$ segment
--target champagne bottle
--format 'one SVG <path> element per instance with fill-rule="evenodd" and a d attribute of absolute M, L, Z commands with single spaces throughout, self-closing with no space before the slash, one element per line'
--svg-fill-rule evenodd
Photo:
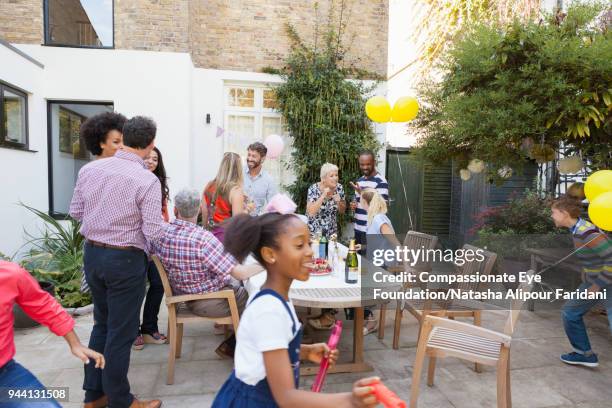
<path fill-rule="evenodd" d="M 319 258 L 323 259 L 327 259 L 327 251 L 328 243 L 327 239 L 323 233 L 319 242 Z"/>
<path fill-rule="evenodd" d="M 349 248 L 345 264 L 345 282 L 351 284 L 357 283 L 358 279 L 359 268 L 358 257 L 355 248 L 355 239 L 350 240 Z"/>

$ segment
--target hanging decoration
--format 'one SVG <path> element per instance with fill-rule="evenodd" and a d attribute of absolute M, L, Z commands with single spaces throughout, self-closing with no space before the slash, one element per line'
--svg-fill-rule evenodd
<path fill-rule="evenodd" d="M 220 126 L 217 126 L 216 135 L 217 139 L 218 137 L 222 137 L 225 132 L 225 129 Z"/>
<path fill-rule="evenodd" d="M 460 173 L 460 177 L 462 181 L 467 181 L 471 179 L 471 172 L 467 169 L 462 169 L 458 172 Z"/>
<path fill-rule="evenodd" d="M 560 159 L 558 163 L 558 167 L 560 174 L 575 174 L 579 172 L 585 166 L 580 156 L 574 155 L 576 156 L 572 156 Z"/>
<path fill-rule="evenodd" d="M 539 164 L 543 164 L 554 160 L 556 156 L 556 152 L 555 152 L 554 148 L 549 145 L 545 144 L 541 144 L 539 145 L 535 145 L 531 147 L 530 153 L 530 157 L 535 160 Z"/>
<path fill-rule="evenodd" d="M 507 166 L 501 167 L 503 168 L 498 169 L 497 174 L 503 179 L 509 179 L 513 174 L 513 169 L 509 166 L 505 165 Z"/>
<path fill-rule="evenodd" d="M 467 168 L 471 173 L 475 173 L 476 174 L 480 173 L 484 170 L 485 166 L 484 162 L 482 160 L 478 159 L 472 159 L 469 163 L 467 167 Z"/>

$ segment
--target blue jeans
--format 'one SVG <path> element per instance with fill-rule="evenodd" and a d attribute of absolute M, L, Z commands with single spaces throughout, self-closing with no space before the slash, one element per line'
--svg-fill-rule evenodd
<path fill-rule="evenodd" d="M 581 354 L 584 354 L 592 351 L 591 346 L 583 319 L 585 314 L 600 302 L 604 302 L 605 307 L 607 311 L 610 328 L 612 331 L 612 284 L 602 288 L 606 290 L 606 300 L 587 300 L 573 299 L 566 302 L 563 307 L 561 312 L 565 331 L 568 338 L 575 351 Z M 577 290 L 583 291 L 593 285 L 584 281 Z"/>
<path fill-rule="evenodd" d="M 2 394 L 0 402 L 0 406 L 4 408 L 57 408 L 61 407 L 55 399 L 31 401 L 9 401 L 7 393 L 8 389 L 21 390 L 27 389 L 38 390 L 42 390 L 46 389 L 33 374 L 21 365 L 13 360 L 9 360 L 4 366 L 0 368 L 0 389 L 2 389 Z"/>
<path fill-rule="evenodd" d="M 163 285 L 158 271 L 153 261 L 148 262 L 147 276 L 149 283 L 149 288 L 146 295 L 143 311 L 142 324 L 139 331 L 143 334 L 152 334 L 159 332 L 158 325 L 158 316 L 164 293 Z"/>
<path fill-rule="evenodd" d="M 83 387 L 85 391 L 85 402 L 92 402 L 106 394 L 110 406 L 120 408 L 129 407 L 133 400 L 127 375 L 130 361 L 131 346 L 137 335 L 140 318 L 140 311 L 144 295 L 146 274 L 148 261 L 143 250 L 122 250 L 97 247 L 86 243 L 85 248 L 84 264 L 87 280 L 91 290 L 94 307 L 93 315 L 94 323 L 89 343 L 90 348 L 103 354 L 106 361 L 105 370 L 96 369 L 93 363 L 84 366 L 85 375 Z"/>

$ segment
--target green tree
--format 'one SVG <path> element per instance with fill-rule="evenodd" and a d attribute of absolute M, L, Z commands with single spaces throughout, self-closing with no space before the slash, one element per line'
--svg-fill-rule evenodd
<path fill-rule="evenodd" d="M 347 192 L 351 192 L 349 182 L 360 176 L 357 158 L 359 149 L 370 148 L 376 153 L 380 147 L 364 110 L 365 97 L 371 88 L 364 85 L 362 81 L 355 81 L 348 78 L 376 78 L 376 74 L 372 74 L 355 67 L 344 67 L 343 63 L 345 52 L 341 39 L 343 22 L 332 24 L 331 13 L 322 36 L 322 44 L 317 44 L 317 38 L 312 45 L 306 44 L 299 36 L 294 27 L 287 25 L 287 31 L 292 42 L 292 48 L 284 69 L 276 72 L 285 80 L 276 90 L 279 107 L 289 131 L 293 144 L 292 158 L 288 166 L 295 173 L 296 181 L 287 188 L 300 211 L 305 212 L 308 186 L 320 179 L 320 166 L 327 162 L 333 163 L 339 167 L 340 181 Z"/>
<path fill-rule="evenodd" d="M 566 15 L 549 16 L 545 22 L 523 22 L 516 20 L 507 27 L 498 23 L 480 24 L 467 28 L 464 34 L 451 48 L 441 64 L 442 81 L 424 83 L 419 91 L 422 104 L 420 115 L 411 126 L 419 135 L 419 151 L 427 158 L 436 162 L 446 161 L 450 157 L 458 160 L 462 169 L 470 158 L 478 158 L 488 163 L 488 170 L 494 179 L 498 177 L 497 170 L 505 166 L 520 168 L 527 158 L 548 160 L 542 152 L 563 147 L 575 152 L 579 151 L 588 159 L 591 170 L 612 167 L 612 48 L 611 33 L 608 27 L 595 24 L 593 19 L 605 8 L 601 3 L 571 6 Z"/>

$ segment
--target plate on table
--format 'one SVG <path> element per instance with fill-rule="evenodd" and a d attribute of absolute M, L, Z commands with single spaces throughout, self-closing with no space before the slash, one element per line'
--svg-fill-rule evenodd
<path fill-rule="evenodd" d="M 324 276 L 328 275 L 332 273 L 332 269 L 327 260 L 325 259 L 318 258 L 314 260 L 314 268 L 310 268 L 310 275 L 313 276 Z"/>

